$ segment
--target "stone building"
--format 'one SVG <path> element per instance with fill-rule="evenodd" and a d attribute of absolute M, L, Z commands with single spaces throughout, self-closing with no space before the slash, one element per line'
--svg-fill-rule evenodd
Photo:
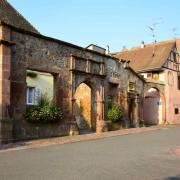
<path fill-rule="evenodd" d="M 131 60 L 130 65 L 137 73 L 143 76 L 146 80 L 145 88 L 144 111 L 144 118 L 145 124 L 153 124 L 155 125 L 165 123 L 180 123 L 180 56 L 179 52 L 180 48 L 180 39 L 171 40 L 162 42 L 157 42 L 148 45 L 142 44 L 138 47 L 127 50 L 114 54 L 117 58 L 121 59 L 123 58 Z"/>
<path fill-rule="evenodd" d="M 121 105 L 125 115 L 127 128 L 132 124 L 137 127 L 139 119 L 142 119 L 142 110 L 144 86 L 144 79 L 135 72 L 132 68 L 128 66 L 128 62 L 116 58 L 107 54 L 103 48 L 92 45 L 86 48 L 80 47 L 76 45 L 49 37 L 43 36 L 8 3 L 4 0 L 0 2 L 0 40 L 1 82 L 0 86 L 1 92 L 0 99 L 1 103 L 0 112 L 0 132 L 1 142 L 6 142 L 14 140 L 43 137 L 58 136 L 66 134 L 70 132 L 72 127 L 76 125 L 80 128 L 84 127 L 78 117 L 78 111 L 77 107 L 80 107 L 80 111 L 83 112 L 87 123 L 91 129 L 99 133 L 107 130 L 106 121 L 106 113 L 108 101 L 115 102 Z M 28 85 L 26 75 L 28 71 L 34 71 L 42 73 L 47 73 L 53 75 L 53 98 L 57 106 L 61 107 L 65 116 L 64 122 L 42 126 L 29 124 L 25 119 L 27 96 L 27 91 Z M 89 98 L 85 104 L 81 96 L 85 97 L 89 94 Z M 85 106 L 83 111 L 80 105 Z"/>
<path fill-rule="evenodd" d="M 144 79 L 140 76 L 129 66 L 129 62 L 127 62 L 123 60 L 117 61 L 117 59 L 115 59 L 109 58 L 105 63 L 107 79 L 106 82 L 106 102 L 115 102 L 121 106 L 121 107 L 124 111 L 124 116 L 126 120 L 126 127 L 138 127 L 140 119 L 141 120 L 143 120 L 143 111 L 142 113 L 143 101 L 144 83 L 145 83 Z"/>

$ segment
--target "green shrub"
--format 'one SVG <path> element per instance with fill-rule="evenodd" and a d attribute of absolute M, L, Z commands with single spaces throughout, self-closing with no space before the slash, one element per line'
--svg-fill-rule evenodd
<path fill-rule="evenodd" d="M 51 105 L 52 103 L 47 94 L 46 93 L 42 95 L 41 96 L 38 100 L 38 107 L 43 107 L 41 108 L 46 107 L 47 107 Z"/>
<path fill-rule="evenodd" d="M 27 77 L 34 78 L 38 77 L 37 76 L 37 73 L 31 71 L 27 71 L 26 73 Z"/>
<path fill-rule="evenodd" d="M 39 99 L 38 104 L 37 106 L 28 107 L 27 109 L 26 116 L 27 121 L 33 123 L 54 123 L 62 120 L 63 119 L 63 115 L 61 109 L 57 107 L 48 99 L 46 95 L 41 95 L 43 96 Z"/>
<path fill-rule="evenodd" d="M 116 123 L 114 122 L 120 121 L 123 115 L 123 114 L 120 108 L 117 104 L 113 104 L 109 109 L 108 107 L 107 116 L 108 120 L 111 120 L 109 121 Z"/>

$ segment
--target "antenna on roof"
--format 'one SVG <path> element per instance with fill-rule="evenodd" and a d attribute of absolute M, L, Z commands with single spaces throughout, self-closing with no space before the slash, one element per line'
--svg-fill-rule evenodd
<path fill-rule="evenodd" d="M 163 18 L 160 17 L 160 18 L 155 19 L 152 24 L 152 25 L 148 27 L 150 30 L 152 34 L 151 33 L 153 41 L 155 44 L 157 42 L 156 39 L 155 30 L 157 26 L 158 25 L 163 23 Z"/>
<path fill-rule="evenodd" d="M 155 45 L 156 41 L 155 37 L 154 28 L 150 26 L 149 25 L 149 29 L 150 29 L 152 33 L 153 45 L 153 52 L 152 56 L 156 55 L 155 54 Z"/>
<path fill-rule="evenodd" d="M 122 51 L 127 51 L 128 50 L 125 45 L 122 47 Z"/>
<path fill-rule="evenodd" d="M 175 28 L 172 28 L 173 36 L 174 34 L 174 38 L 175 40 L 178 34 L 177 31 L 178 30 L 177 27 L 173 27 Z"/>
<path fill-rule="evenodd" d="M 155 54 L 155 45 L 157 41 L 156 40 L 155 30 L 156 26 L 162 23 L 163 23 L 163 18 L 159 18 L 154 21 L 156 22 L 153 22 L 151 26 L 148 27 L 150 30 L 152 34 L 150 35 L 152 35 L 153 45 L 153 52 L 152 56 L 156 55 Z"/>
<path fill-rule="evenodd" d="M 152 32 L 152 36 L 153 42 L 157 41 L 155 39 L 155 31 L 154 27 L 149 26 L 150 31 Z"/>

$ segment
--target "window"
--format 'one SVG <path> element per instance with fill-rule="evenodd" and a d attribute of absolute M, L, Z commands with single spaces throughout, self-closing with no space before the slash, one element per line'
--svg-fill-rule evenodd
<path fill-rule="evenodd" d="M 179 74 L 177 78 L 178 80 L 178 90 L 180 90 L 180 78 Z"/>
<path fill-rule="evenodd" d="M 128 86 L 128 90 L 131 91 L 135 91 L 135 83 L 133 82 L 129 82 Z"/>
<path fill-rule="evenodd" d="M 152 75 L 152 79 L 157 80 L 159 80 L 159 73 L 153 73 Z"/>
<path fill-rule="evenodd" d="M 27 104 L 30 105 L 34 105 L 35 103 L 35 87 L 28 87 L 27 90 Z"/>
<path fill-rule="evenodd" d="M 27 104 L 30 105 L 37 105 L 38 101 L 40 98 L 42 94 L 42 92 L 40 88 L 30 87 L 28 87 L 27 90 Z"/>
<path fill-rule="evenodd" d="M 152 79 L 152 73 L 147 73 L 147 79 Z"/>
<path fill-rule="evenodd" d="M 177 108 L 175 108 L 175 114 L 179 114 L 179 109 Z"/>

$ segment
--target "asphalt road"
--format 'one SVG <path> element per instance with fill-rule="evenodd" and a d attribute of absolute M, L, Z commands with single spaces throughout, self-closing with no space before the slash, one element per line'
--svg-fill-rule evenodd
<path fill-rule="evenodd" d="M 0 180 L 97 180 L 172 180 L 180 180 L 180 156 L 170 153 L 175 149 L 180 147 L 180 126 L 177 127 L 160 130 L 149 132 L 129 135 L 84 142 L 60 145 L 54 145 L 46 147 L 7 152 L 0 152 Z"/>

